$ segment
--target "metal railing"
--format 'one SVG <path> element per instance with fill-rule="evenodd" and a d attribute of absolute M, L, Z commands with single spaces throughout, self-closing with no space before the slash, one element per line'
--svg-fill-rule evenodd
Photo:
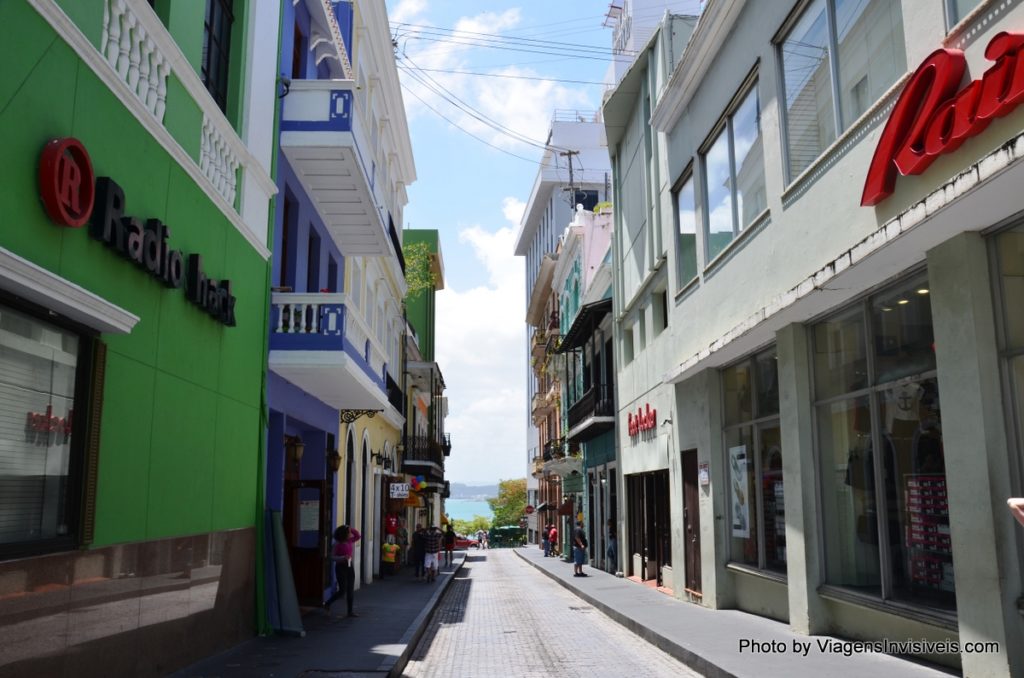
<path fill-rule="evenodd" d="M 612 395 L 612 387 L 607 384 L 596 384 L 589 389 L 569 407 L 568 416 L 568 424 L 571 429 L 591 417 L 614 417 L 614 405 Z"/>

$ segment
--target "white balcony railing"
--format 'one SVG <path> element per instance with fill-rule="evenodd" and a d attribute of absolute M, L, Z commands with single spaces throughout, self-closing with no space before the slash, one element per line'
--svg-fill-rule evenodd
<path fill-rule="evenodd" d="M 316 335 L 325 338 L 325 344 L 312 350 L 336 349 L 343 350 L 344 344 L 336 339 L 343 337 L 364 358 L 375 375 L 382 375 L 387 355 L 377 338 L 371 333 L 360 309 L 350 303 L 344 293 L 276 293 L 272 294 L 274 334 L 303 335 Z M 367 355 L 367 341 L 369 348 Z"/>

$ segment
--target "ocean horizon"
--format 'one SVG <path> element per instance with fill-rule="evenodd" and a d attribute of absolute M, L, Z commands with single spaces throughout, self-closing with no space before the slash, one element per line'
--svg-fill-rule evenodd
<path fill-rule="evenodd" d="M 493 520 L 493 514 L 489 504 L 485 501 L 458 499 L 445 499 L 445 511 L 451 519 L 467 520 L 471 520 L 477 515 L 485 517 L 489 520 Z"/>

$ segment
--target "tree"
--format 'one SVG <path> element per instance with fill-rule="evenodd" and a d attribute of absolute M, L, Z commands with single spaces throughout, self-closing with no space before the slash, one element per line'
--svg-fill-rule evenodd
<path fill-rule="evenodd" d="M 405 276 L 407 285 L 406 300 L 417 298 L 423 292 L 433 288 L 437 281 L 431 268 L 431 259 L 432 253 L 428 244 L 424 242 L 416 242 L 403 246 L 403 253 L 406 264 Z"/>
<path fill-rule="evenodd" d="M 505 526 L 509 525 L 518 526 L 524 514 L 527 499 L 526 482 L 525 478 L 520 479 L 500 480 L 498 486 L 498 496 L 487 500 L 494 515 L 493 526 Z"/>
<path fill-rule="evenodd" d="M 479 530 L 488 530 L 492 527 L 489 520 L 486 516 L 475 515 L 472 520 L 454 519 L 452 521 L 453 527 L 456 532 L 473 538 Z"/>

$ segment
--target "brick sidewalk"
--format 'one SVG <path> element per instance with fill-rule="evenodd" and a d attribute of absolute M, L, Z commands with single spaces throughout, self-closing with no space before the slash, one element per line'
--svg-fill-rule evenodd
<path fill-rule="evenodd" d="M 206 659 L 173 674 L 173 678 L 286 678 L 327 674 L 338 676 L 369 676 L 400 675 L 411 653 L 423 632 L 435 607 L 466 558 L 466 552 L 456 552 L 453 567 L 443 568 L 436 582 L 430 584 L 414 579 L 410 568 L 395 576 L 376 581 L 355 591 L 354 608 L 358 618 L 332 617 L 320 610 L 312 610 L 301 618 L 306 631 L 305 637 L 271 636 L 254 638 L 226 652 Z M 335 603 L 335 612 L 344 611 L 344 600 Z"/>
<path fill-rule="evenodd" d="M 649 588 L 590 567 L 584 568 L 589 577 L 574 578 L 571 564 L 544 556 L 540 548 L 534 546 L 514 549 L 518 556 L 612 618 L 682 662 L 705 676 L 779 678 L 838 676 L 882 678 L 941 678 L 960 674 L 889 655 L 868 653 L 849 655 L 820 652 L 817 642 L 830 636 L 807 636 L 791 631 L 787 624 L 736 610 L 713 610 L 678 600 Z M 777 642 L 784 651 L 758 653 L 740 652 L 739 643 L 744 638 L 762 643 Z M 793 654 L 794 641 L 811 645 L 806 657 Z"/>

